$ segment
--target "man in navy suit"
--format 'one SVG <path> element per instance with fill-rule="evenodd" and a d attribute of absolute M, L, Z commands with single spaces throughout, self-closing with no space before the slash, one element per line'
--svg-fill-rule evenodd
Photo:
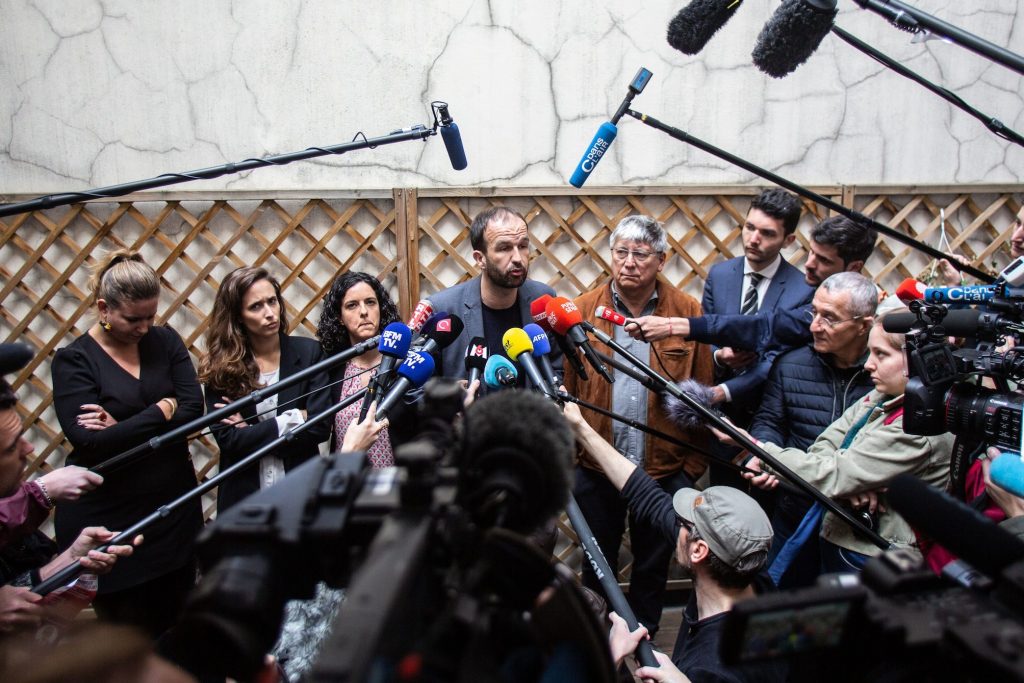
<path fill-rule="evenodd" d="M 435 311 L 445 311 L 459 317 L 464 323 L 463 333 L 441 353 L 441 362 L 435 374 L 455 378 L 469 378 L 464 363 L 466 348 L 473 337 L 485 338 L 489 354 L 504 354 L 502 339 L 505 332 L 512 327 L 520 327 L 531 322 L 530 303 L 545 294 L 555 296 L 554 290 L 548 285 L 528 279 L 530 241 L 526 220 L 517 212 L 505 206 L 494 206 L 478 214 L 470 225 L 470 239 L 476 264 L 482 273 L 477 277 L 434 294 L 429 298 Z M 562 361 L 559 346 L 553 345 L 551 362 L 559 377 Z M 524 386 L 525 373 L 520 373 L 520 386 Z"/>
<path fill-rule="evenodd" d="M 701 307 L 704 314 L 747 314 L 797 308 L 809 304 L 815 290 L 806 283 L 803 274 L 781 257 L 781 250 L 792 244 L 802 208 L 798 198 L 780 189 L 768 189 L 753 200 L 742 228 L 744 255 L 715 265 L 709 270 Z M 759 356 L 756 352 L 736 350 L 729 347 L 715 347 L 714 354 L 717 384 L 714 388 L 716 402 L 728 402 L 727 412 L 742 423 L 749 423 L 749 417 L 759 402 L 759 392 L 771 368 L 771 359 Z"/>

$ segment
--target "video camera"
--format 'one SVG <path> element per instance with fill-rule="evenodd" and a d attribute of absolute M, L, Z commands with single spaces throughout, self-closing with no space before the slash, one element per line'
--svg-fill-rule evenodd
<path fill-rule="evenodd" d="M 237 504 L 206 528 L 198 542 L 205 576 L 187 604 L 184 616 L 162 649 L 170 658 L 197 675 L 251 680 L 278 637 L 287 600 L 313 597 L 318 581 L 346 592 L 316 663 L 304 681 L 405 681 L 415 671 L 421 680 L 504 680 L 510 669 L 525 682 L 569 665 L 589 680 L 614 681 L 606 635 L 570 572 L 523 537 L 563 509 L 568 497 L 572 442 L 559 411 L 545 399 L 522 391 L 497 392 L 471 404 L 456 429 L 454 420 L 463 407 L 464 391 L 458 383 L 431 379 L 419 404 L 417 438 L 395 449 L 396 468 L 372 470 L 362 453 L 342 453 L 312 460 L 293 470 L 282 482 Z"/>

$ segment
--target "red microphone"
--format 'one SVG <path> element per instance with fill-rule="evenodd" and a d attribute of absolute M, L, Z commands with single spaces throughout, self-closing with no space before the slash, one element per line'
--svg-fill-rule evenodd
<path fill-rule="evenodd" d="M 531 302 L 530 313 L 534 322 L 540 326 L 549 337 L 549 339 L 553 338 L 558 345 L 564 357 L 568 359 L 576 374 L 584 381 L 588 381 L 589 377 L 582 362 L 579 358 L 574 349 L 562 335 L 555 333 L 547 319 L 546 307 L 552 299 L 551 295 L 544 294 Z"/>
<path fill-rule="evenodd" d="M 549 301 L 546 309 L 548 323 L 556 333 L 567 336 L 571 343 L 582 351 L 584 356 L 598 374 L 610 383 L 615 382 L 590 344 L 583 323 L 582 314 L 572 301 L 564 297 L 556 297 Z"/>
<path fill-rule="evenodd" d="M 415 308 L 408 324 L 409 328 L 415 333 L 419 333 L 424 323 L 434 312 L 433 306 L 429 299 L 423 299 L 418 302 Z"/>
<path fill-rule="evenodd" d="M 924 296 L 925 285 L 922 283 L 912 278 L 907 278 L 896 289 L 895 294 L 903 303 L 908 305 L 915 300 L 922 300 Z"/>
<path fill-rule="evenodd" d="M 627 318 L 621 314 L 605 306 L 598 306 L 595 312 L 596 316 L 605 320 L 607 320 L 618 326 L 623 326 L 627 322 Z"/>

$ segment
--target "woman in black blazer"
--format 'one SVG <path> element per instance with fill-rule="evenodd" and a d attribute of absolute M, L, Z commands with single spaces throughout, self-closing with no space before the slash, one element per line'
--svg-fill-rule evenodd
<path fill-rule="evenodd" d="M 260 388 L 288 377 L 322 360 L 320 345 L 315 340 L 286 334 L 287 320 L 279 283 L 263 267 L 242 267 L 228 274 L 217 293 L 207 335 L 207 354 L 199 364 L 199 378 L 204 385 L 207 410 L 219 408 Z M 323 371 L 289 387 L 255 406 L 251 405 L 214 426 L 213 433 L 220 450 L 220 468 L 224 470 L 279 436 L 302 424 L 307 417 L 329 408 L 328 375 Z M 220 513 L 257 490 L 269 487 L 284 477 L 287 472 L 318 453 L 318 444 L 328 438 L 331 422 L 323 421 L 305 430 L 298 438 L 220 484 L 216 509 Z"/>

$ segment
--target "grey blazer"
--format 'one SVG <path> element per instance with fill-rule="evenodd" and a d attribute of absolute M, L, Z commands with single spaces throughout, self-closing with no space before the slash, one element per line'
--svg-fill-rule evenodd
<path fill-rule="evenodd" d="M 473 337 L 484 336 L 481 304 L 480 275 L 468 281 L 441 291 L 429 297 L 435 312 L 445 311 L 459 317 L 464 322 L 464 329 L 455 342 L 441 352 L 441 365 L 435 370 L 435 375 L 460 379 L 468 378 L 464 363 L 466 348 Z M 530 306 L 534 300 L 546 294 L 556 296 L 555 291 L 550 287 L 540 282 L 527 279 L 519 290 L 518 304 L 524 325 L 532 321 Z M 557 344 L 552 340 L 551 364 L 560 378 L 563 354 Z"/>

